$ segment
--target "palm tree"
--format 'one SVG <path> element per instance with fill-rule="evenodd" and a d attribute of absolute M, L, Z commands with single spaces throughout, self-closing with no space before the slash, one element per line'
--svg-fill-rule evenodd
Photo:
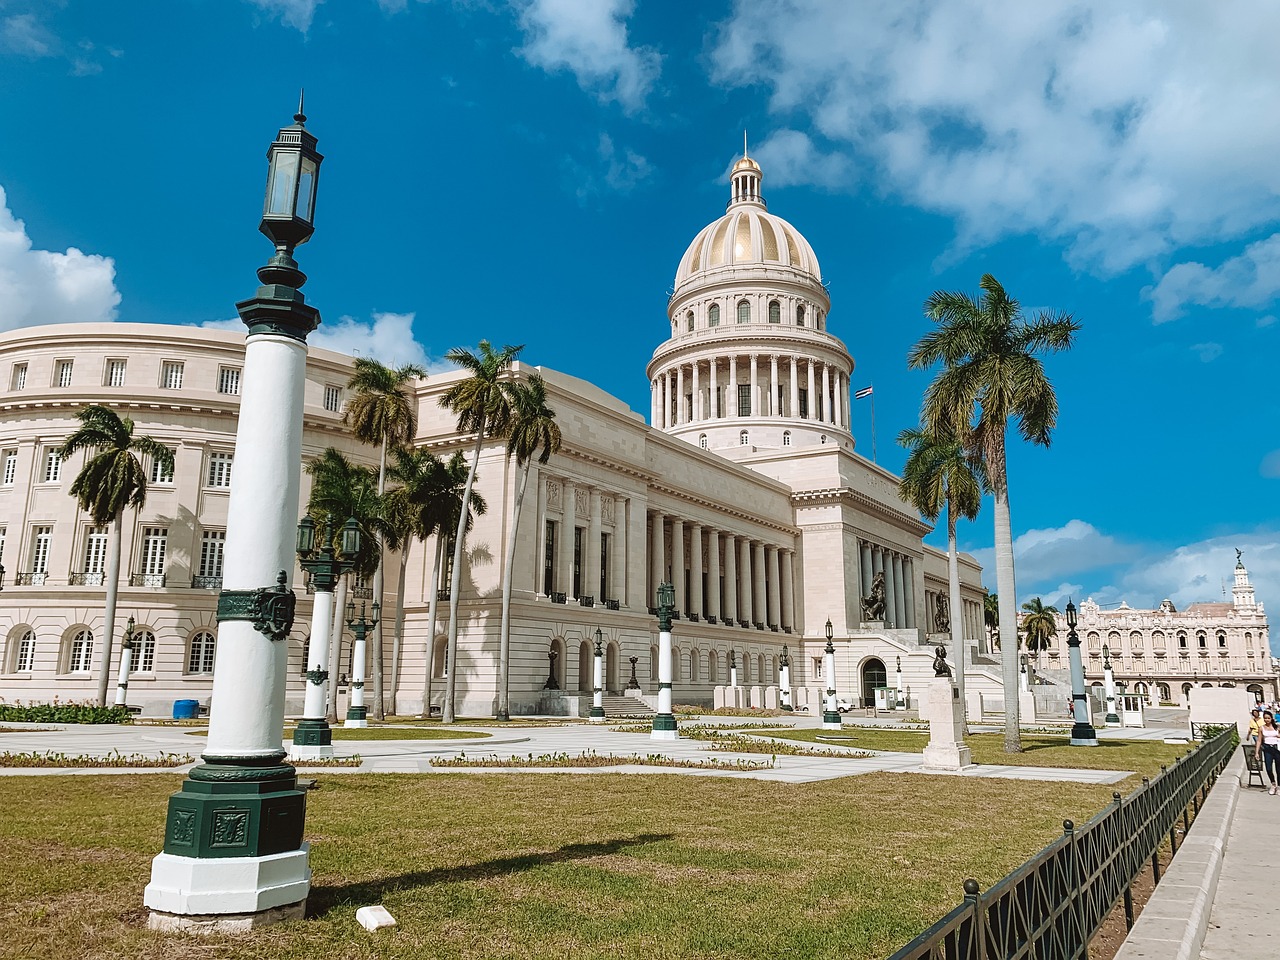
<path fill-rule="evenodd" d="M 119 580 L 123 514 L 128 507 L 140 508 L 146 503 L 147 471 L 134 453 L 147 457 L 165 473 L 173 472 L 174 452 L 150 436 L 134 437 L 134 422 L 101 405 L 90 404 L 77 415 L 82 424 L 61 446 L 59 453 L 64 460 L 80 449 L 90 451 L 81 470 L 71 486 L 70 493 L 98 524 L 111 524 L 105 598 L 103 652 L 97 693 L 99 706 L 105 706 L 111 673 L 111 658 Z"/>
<path fill-rule="evenodd" d="M 998 593 L 987 593 L 984 598 L 984 624 L 988 632 L 989 645 L 992 650 L 999 648 L 999 608 Z"/>
<path fill-rule="evenodd" d="M 1057 399 L 1038 353 L 1069 350 L 1079 326 L 1069 314 L 1041 310 L 1032 320 L 1025 319 L 1018 301 L 1010 297 L 994 277 L 985 273 L 980 280 L 981 298 L 958 292 L 935 291 L 925 303 L 925 314 L 938 325 L 911 349 L 907 360 L 913 369 L 943 366 L 925 393 L 923 425 L 932 432 L 955 434 L 981 451 L 994 499 L 996 575 L 1000 605 L 1001 639 L 1005 710 L 1005 751 L 1021 752 L 1017 698 L 1018 680 L 1016 596 L 1006 461 L 1006 435 L 1010 418 L 1014 418 L 1023 439 L 1048 447 L 1058 411 Z"/>
<path fill-rule="evenodd" d="M 1035 656 L 1049 647 L 1049 638 L 1056 635 L 1056 616 L 1059 612 L 1055 606 L 1043 604 L 1041 598 L 1035 597 L 1022 604 L 1022 609 L 1026 614 L 1022 621 L 1022 628 L 1026 636 L 1027 650 Z"/>
<path fill-rule="evenodd" d="M 365 577 L 374 573 L 381 563 L 380 537 L 386 533 L 381 501 L 376 490 L 376 476 L 371 469 L 353 464 L 340 452 L 330 446 L 316 459 L 306 464 L 306 472 L 313 478 L 307 511 L 319 523 L 326 524 L 336 542 L 342 524 L 353 516 L 361 526 L 362 546 L 350 573 Z M 338 677 L 341 666 L 341 647 L 350 574 L 339 579 L 334 599 L 334 618 L 328 670 L 332 677 Z M 331 721 L 336 721 L 337 682 L 329 684 L 327 714 Z"/>
<path fill-rule="evenodd" d="M 967 667 L 963 631 L 963 611 L 960 594 L 956 529 L 958 516 L 973 521 L 980 512 L 985 475 L 980 459 L 953 435 L 940 436 L 921 429 L 907 429 L 899 434 L 898 443 L 909 451 L 899 486 L 899 494 L 931 522 L 935 522 L 944 507 L 947 513 L 950 620 L 952 650 L 957 662 L 956 687 L 961 704 L 965 703 L 965 671 Z"/>
<path fill-rule="evenodd" d="M 470 372 L 469 376 L 448 389 L 440 399 L 440 404 L 457 415 L 458 432 L 475 434 L 473 454 L 455 532 L 449 601 L 450 607 L 447 660 L 449 666 L 442 722 L 451 723 L 455 718 L 457 619 L 466 521 L 469 517 L 469 503 L 485 436 L 505 436 L 510 410 L 510 399 L 501 381 L 524 346 L 506 346 L 496 353 L 487 340 L 480 340 L 477 355 L 463 348 L 452 348 L 445 358 Z"/>
<path fill-rule="evenodd" d="M 503 580 L 497 717 L 501 720 L 509 720 L 510 620 L 510 611 L 518 527 L 532 461 L 536 454 L 539 464 L 547 463 L 551 455 L 559 451 L 562 438 L 553 410 L 548 407 L 545 382 L 539 374 L 531 374 L 526 382 L 515 381 L 505 384 L 510 401 L 511 413 L 507 431 L 508 452 L 514 455 L 520 471 L 520 481 L 513 509 Z"/>
<path fill-rule="evenodd" d="M 352 393 L 343 418 L 359 441 L 379 445 L 379 467 L 377 477 L 377 492 L 380 497 L 385 494 L 388 448 L 410 443 L 416 430 L 416 403 L 406 387 L 412 379 L 426 377 L 426 370 L 417 364 L 406 364 L 394 370 L 373 359 L 356 357 L 348 388 Z M 380 621 L 373 630 L 372 647 L 375 719 L 384 719 L 382 627 Z M 380 563 L 374 574 L 373 591 L 375 601 L 381 604 L 384 591 L 384 569 Z M 403 593 L 397 595 L 396 623 L 402 623 Z"/>

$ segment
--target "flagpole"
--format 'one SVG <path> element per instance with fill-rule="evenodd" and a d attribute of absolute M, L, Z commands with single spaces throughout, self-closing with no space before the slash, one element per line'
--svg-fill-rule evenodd
<path fill-rule="evenodd" d="M 870 393 L 871 407 L 871 419 L 872 439 L 873 463 L 877 463 L 876 440 L 875 415 L 875 409 L 874 392 Z M 873 389 L 873 382 L 871 386 Z"/>

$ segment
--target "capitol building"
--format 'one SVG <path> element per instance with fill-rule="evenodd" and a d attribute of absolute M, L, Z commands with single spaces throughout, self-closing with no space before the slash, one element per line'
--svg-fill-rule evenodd
<path fill-rule="evenodd" d="M 511 713 L 583 714 L 590 702 L 593 642 L 603 638 L 606 690 L 651 699 L 657 688 L 656 587 L 669 579 L 675 587 L 673 702 L 711 705 L 714 688 L 729 683 L 731 657 L 747 703 L 778 682 L 779 657 L 789 653 L 797 703 L 817 703 L 829 621 L 837 653 L 834 685 L 841 698 L 871 706 L 877 689 L 922 690 L 932 675 L 933 645 L 961 636 L 968 649 L 970 712 L 1001 696 L 999 662 L 985 654 L 981 569 L 970 556 L 960 556 L 962 623 L 947 622 L 947 556 L 921 541 L 932 529 L 897 495 L 898 478 L 859 454 L 849 424 L 854 355 L 842 339 L 816 254 L 799 230 L 765 206 L 760 165 L 746 155 L 732 167 L 727 211 L 698 232 L 680 258 L 660 341 L 645 368 L 652 395 L 647 418 L 591 383 L 548 369 L 515 364 L 513 376 L 541 372 L 563 436 L 562 449 L 543 466 L 535 462 L 517 531 L 511 607 Z M 104 404 L 176 452 L 173 472 L 150 469 L 146 505 L 125 514 L 115 658 L 127 617 L 136 622 L 129 704 L 162 716 L 180 699 L 209 700 L 217 651 L 216 616 L 244 351 L 244 334 L 184 326 L 114 323 L 31 327 L 0 334 L 0 643 L 0 697 L 9 702 L 92 699 L 101 667 L 106 531 L 79 509 L 68 489 L 84 461 L 57 455 L 85 404 Z M 489 506 L 468 534 L 458 602 L 457 711 L 461 717 L 495 713 L 503 563 L 520 476 L 503 440 L 484 442 L 476 487 Z M 412 715 L 440 705 L 444 692 L 449 574 L 432 577 L 438 543 L 410 546 L 403 598 L 392 595 L 398 577 L 388 575 L 383 648 L 387 711 Z M 304 459 L 333 446 L 355 462 L 376 465 L 377 449 L 358 443 L 341 421 L 353 359 L 315 347 L 308 354 L 303 433 Z M 464 373 L 451 371 L 413 383 L 419 417 L 415 445 L 445 456 L 474 447 L 438 400 Z M 299 602 L 290 644 L 289 710 L 300 713 L 311 606 L 296 568 Z M 881 572 L 886 586 L 884 619 L 865 623 L 861 601 Z M 393 659 L 390 624 L 397 602 L 405 609 L 402 649 Z M 351 680 L 350 632 L 342 637 L 343 680 Z M 369 584 L 355 583 L 354 596 L 370 597 Z"/>

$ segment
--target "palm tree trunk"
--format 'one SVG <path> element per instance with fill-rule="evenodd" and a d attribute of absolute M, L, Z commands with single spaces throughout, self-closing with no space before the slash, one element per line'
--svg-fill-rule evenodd
<path fill-rule="evenodd" d="M 404 605 L 408 556 L 412 538 L 406 536 L 400 554 L 397 587 L 397 600 L 394 624 L 390 690 L 390 698 L 392 713 L 398 713 L 397 700 L 399 685 L 404 622 L 405 618 Z"/>
<path fill-rule="evenodd" d="M 378 720 L 385 719 L 384 681 L 383 670 L 383 645 L 382 616 L 373 627 L 371 644 L 373 664 L 374 717 Z M 378 537 L 379 550 L 378 563 L 374 573 L 373 588 L 374 601 L 378 604 L 380 610 L 384 609 L 384 573 L 385 551 Z M 380 455 L 377 491 L 380 503 L 385 493 L 385 482 L 387 443 L 384 435 L 380 448 Z"/>
<path fill-rule="evenodd" d="M 102 655 L 97 695 L 99 707 L 105 707 L 107 703 L 107 692 L 111 677 L 111 660 L 114 632 L 114 624 L 118 593 L 122 535 L 122 524 L 123 512 L 117 514 L 112 523 L 110 545 L 107 564 Z"/>
<path fill-rule="evenodd" d="M 349 574 L 340 577 L 337 584 L 334 600 L 334 616 L 332 627 L 329 655 L 329 684 L 327 696 L 327 718 L 331 724 L 337 722 L 337 687 L 340 674 L 342 639 L 345 623 L 344 618 L 347 599 Z"/>
<path fill-rule="evenodd" d="M 477 471 L 485 433 L 485 425 L 483 417 L 478 425 L 476 442 L 462 500 L 456 533 L 449 599 L 450 611 L 447 653 L 446 697 L 442 713 L 442 723 L 452 723 L 455 719 L 455 697 L 457 676 L 458 672 L 456 658 L 458 627 L 457 613 L 459 600 L 464 539 L 469 511 L 470 497 Z"/>
<path fill-rule="evenodd" d="M 1019 724 L 1019 684 L 1016 594 L 1010 512 L 1008 496 L 1004 436 L 1001 432 L 992 438 L 987 456 L 994 496 L 994 513 L 995 523 L 994 542 L 999 613 L 999 627 L 1005 712 L 1005 753 L 1022 753 Z"/>
<path fill-rule="evenodd" d="M 438 608 L 439 576 L 445 549 L 446 539 L 441 530 L 436 533 L 435 553 L 428 593 L 428 634 L 426 650 L 426 675 L 423 688 L 423 701 L 422 716 L 430 719 L 433 678 L 434 674 L 434 658 L 435 638 Z"/>
<path fill-rule="evenodd" d="M 522 504 L 531 470 L 531 460 L 526 460 L 522 467 L 521 479 L 514 505 L 512 522 L 503 577 L 497 717 L 501 720 L 509 720 L 510 625 L 510 613 L 512 589 L 512 582 L 517 544 L 518 525 L 521 513 Z"/>
<path fill-rule="evenodd" d="M 956 689 L 962 708 L 962 735 L 968 735 L 965 678 L 968 663 L 967 646 L 963 625 L 963 608 L 960 593 L 956 531 L 956 518 L 952 506 L 948 502 L 948 568 L 951 644 L 957 666 L 956 677 Z"/>

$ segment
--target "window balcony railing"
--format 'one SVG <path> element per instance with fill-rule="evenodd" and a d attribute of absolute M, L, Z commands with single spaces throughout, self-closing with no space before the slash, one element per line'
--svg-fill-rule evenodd
<path fill-rule="evenodd" d="M 437 601 L 444 602 L 449 602 L 451 594 L 450 591 L 446 589 L 447 590 L 438 590 L 436 596 Z"/>
<path fill-rule="evenodd" d="M 700 618 L 699 614 L 690 612 L 687 616 L 687 620 L 688 619 L 692 622 L 699 622 Z"/>
<path fill-rule="evenodd" d="M 222 576 L 193 576 L 191 586 L 194 589 L 221 589 L 222 581 Z M 307 583 L 308 588 L 307 592 L 312 592 L 311 583 Z"/>
<path fill-rule="evenodd" d="M 159 574 L 135 573 L 130 575 L 129 585 L 132 587 L 139 587 L 162 588 L 166 586 L 166 574 Z"/>
<path fill-rule="evenodd" d="M 584 607 L 592 608 L 595 606 L 594 597 L 590 596 L 581 596 L 578 598 L 579 606 Z"/>
<path fill-rule="evenodd" d="M 606 609 L 616 611 L 620 609 L 620 601 L 616 599 L 610 599 L 606 598 L 603 602 Z"/>
<path fill-rule="evenodd" d="M 69 585 L 74 586 L 90 586 L 99 587 L 104 585 L 105 581 L 105 574 L 100 571 L 95 572 L 76 572 L 71 574 L 69 580 Z"/>
<path fill-rule="evenodd" d="M 567 595 L 562 592 L 552 592 L 550 595 L 550 599 L 552 603 L 561 604 L 567 604 Z"/>
<path fill-rule="evenodd" d="M 371 586 L 359 587 L 354 586 L 350 588 L 350 596 L 355 599 L 369 600 L 373 599 L 373 589 Z"/>
<path fill-rule="evenodd" d="M 42 571 L 38 572 L 20 572 L 14 575 L 14 586 L 42 586 L 46 584 L 48 577 L 47 572 Z"/>

